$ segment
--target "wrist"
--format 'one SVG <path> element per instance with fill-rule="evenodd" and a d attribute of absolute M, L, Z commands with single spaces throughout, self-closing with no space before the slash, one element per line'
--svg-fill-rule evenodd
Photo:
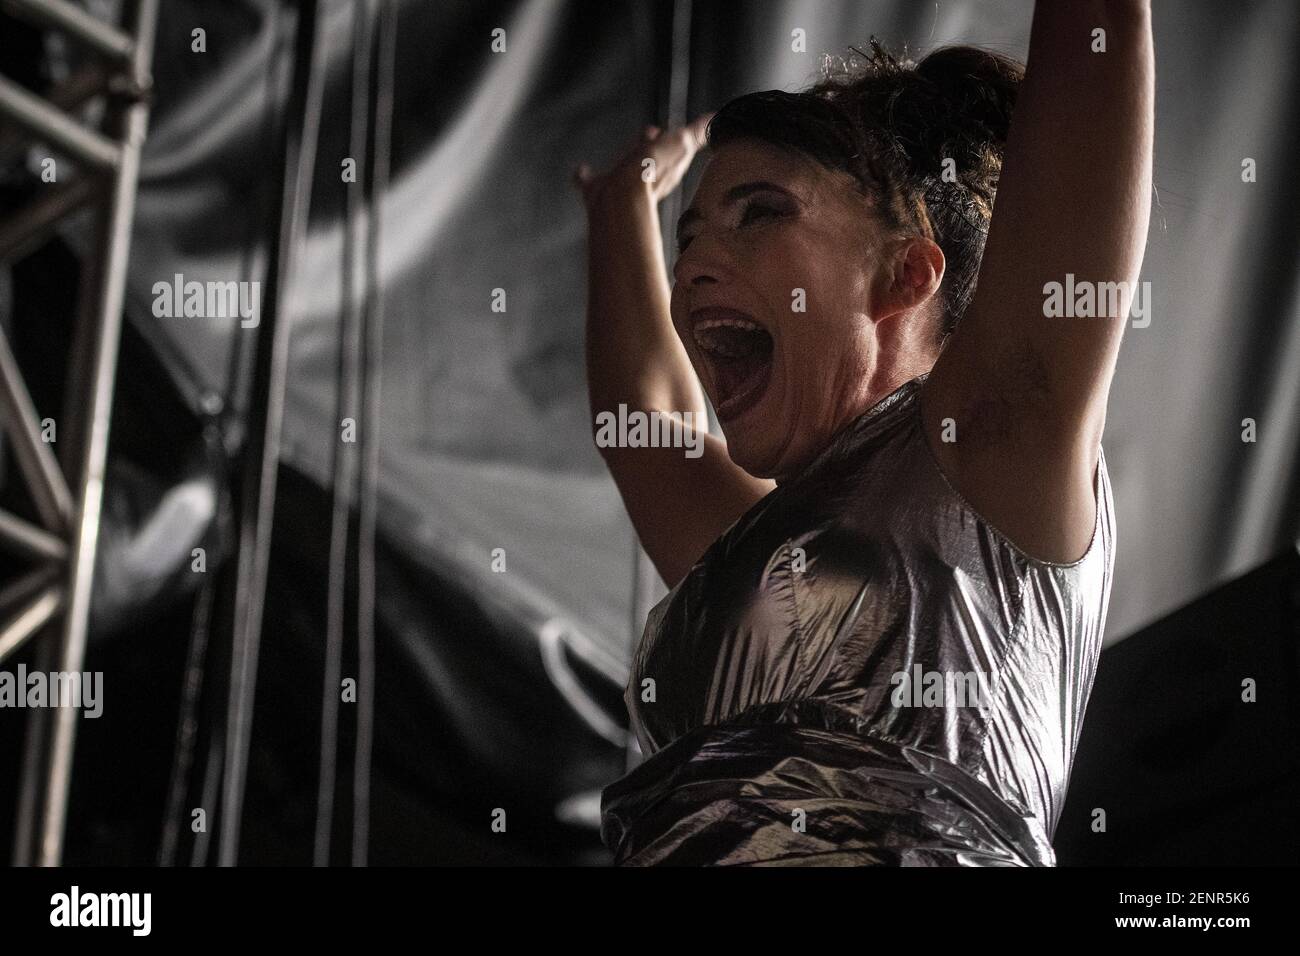
<path fill-rule="evenodd" d="M 642 179 L 640 169 L 632 166 L 626 166 L 610 173 L 588 205 L 588 216 L 598 216 L 611 213 L 622 216 L 632 212 L 641 212 L 647 210 L 657 211 L 657 204 L 653 197 L 653 184 Z"/>

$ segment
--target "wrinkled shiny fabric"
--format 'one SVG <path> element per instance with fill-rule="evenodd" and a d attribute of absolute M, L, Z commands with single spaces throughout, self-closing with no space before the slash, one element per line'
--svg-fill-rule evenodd
<path fill-rule="evenodd" d="M 1077 562 L 1055 564 L 1028 557 L 978 514 L 948 482 L 924 437 L 920 415 L 922 375 L 901 386 L 843 429 L 799 476 L 778 486 L 727 530 L 649 615 L 624 698 L 645 760 L 602 794 L 602 837 L 620 865 L 790 865 L 1051 866 L 1056 862 L 1050 841 L 1057 824 L 1102 641 L 1113 571 L 1115 526 L 1104 451 L 1094 477 L 1096 520 L 1090 547 Z"/>

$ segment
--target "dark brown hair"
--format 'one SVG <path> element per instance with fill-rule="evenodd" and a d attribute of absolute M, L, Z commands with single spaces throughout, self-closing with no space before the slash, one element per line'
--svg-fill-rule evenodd
<path fill-rule="evenodd" d="M 738 138 L 754 138 L 799 151 L 825 166 L 850 173 L 878 211 L 887 229 L 919 231 L 937 243 L 946 257 L 946 272 L 939 294 L 944 311 L 937 331 L 940 341 L 950 333 L 971 302 L 997 187 L 1012 113 L 1024 66 L 1004 55 L 965 45 L 936 49 L 918 63 L 893 57 L 872 37 L 869 52 L 842 63 L 838 73 L 824 66 L 824 78 L 802 93 L 767 90 L 737 97 L 719 109 L 708 125 L 707 144 L 715 148 Z M 955 181 L 944 182 L 944 160 L 950 158 Z"/>

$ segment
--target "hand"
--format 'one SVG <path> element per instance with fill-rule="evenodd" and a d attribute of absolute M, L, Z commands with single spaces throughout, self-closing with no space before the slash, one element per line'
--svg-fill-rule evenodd
<path fill-rule="evenodd" d="M 617 163 L 606 173 L 596 176 L 585 161 L 573 173 L 573 183 L 581 192 L 584 203 L 589 210 L 610 192 L 624 189 L 647 188 L 656 203 L 668 196 L 681 181 L 695 156 L 705 144 L 705 128 L 714 114 L 710 112 L 702 115 L 686 125 L 664 132 L 657 126 L 647 126 L 634 139 Z"/>

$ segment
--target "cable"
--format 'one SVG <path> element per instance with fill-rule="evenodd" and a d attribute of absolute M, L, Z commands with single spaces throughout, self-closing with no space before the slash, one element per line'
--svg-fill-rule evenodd
<path fill-rule="evenodd" d="M 333 506 L 328 581 L 326 647 L 321 724 L 321 748 L 314 855 L 314 866 L 329 866 L 337 770 L 338 726 L 344 630 L 347 562 L 351 512 L 358 467 L 353 442 L 335 442 L 333 458 Z M 341 295 L 343 318 L 339 341 L 339 375 L 335 418 L 340 424 L 345 417 L 355 417 L 358 403 L 362 315 L 358 304 L 355 278 L 358 223 L 366 208 L 356 182 L 348 184 L 345 198 Z M 350 155 L 358 167 L 364 189 L 370 106 L 369 74 L 372 43 L 371 22 L 374 5 L 368 0 L 355 0 L 351 94 Z"/>
<path fill-rule="evenodd" d="M 353 802 L 353 866 L 366 866 L 368 861 L 370 774 L 374 713 L 374 659 L 376 616 L 376 575 L 375 542 L 379 465 L 379 411 L 382 388 L 382 351 L 384 295 L 379 273 L 380 236 L 382 229 L 382 201 L 387 191 L 390 170 L 396 36 L 396 9 L 392 0 L 381 0 L 378 22 L 378 50 L 375 82 L 373 159 L 366 206 L 370 211 L 367 250 L 368 307 L 365 311 L 364 422 L 361 430 L 364 464 L 359 506 L 360 514 L 358 576 L 358 710 Z"/>
<path fill-rule="evenodd" d="M 158 867 L 172 867 L 175 863 L 189 775 L 192 767 L 198 731 L 198 709 L 202 692 L 215 589 L 210 577 L 205 574 L 205 579 L 197 596 L 192 614 L 191 631 L 184 673 L 168 797 L 158 856 Z"/>
<path fill-rule="evenodd" d="M 290 318 L 286 306 L 289 286 L 297 253 L 305 238 L 323 94 L 323 71 L 317 68 L 321 45 L 318 0 L 304 0 L 299 8 L 294 58 L 293 86 L 285 113 L 284 174 L 275 242 L 265 285 L 272 308 L 264 311 L 255 354 L 250 407 L 260 399 L 266 403 L 260 414 L 251 407 L 240 508 L 241 512 L 225 760 L 218 865 L 233 866 L 237 863 L 267 578 L 269 565 L 288 364 Z"/>

